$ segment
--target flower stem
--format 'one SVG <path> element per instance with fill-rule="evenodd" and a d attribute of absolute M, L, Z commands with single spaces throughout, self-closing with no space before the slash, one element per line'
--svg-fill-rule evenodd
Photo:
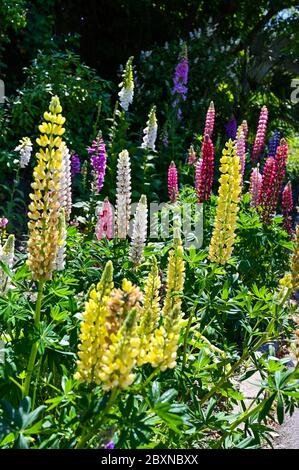
<path fill-rule="evenodd" d="M 42 356 L 41 356 L 38 362 L 36 367 L 37 369 L 36 377 L 34 387 L 32 401 L 32 409 L 34 409 L 36 400 L 37 392 L 39 381 L 41 369 L 42 363 Z"/>
<path fill-rule="evenodd" d="M 143 390 L 151 381 L 157 374 L 159 372 L 159 368 L 155 368 L 145 381 L 142 385 Z"/>
<path fill-rule="evenodd" d="M 256 344 L 252 351 L 247 349 L 245 349 L 242 355 L 238 361 L 232 366 L 230 370 L 212 389 L 200 399 L 201 404 L 205 403 L 208 400 L 214 395 L 215 395 L 222 386 L 241 365 L 250 355 L 251 352 L 256 350 L 263 344 L 265 340 L 265 336 L 262 336 L 258 342 Z"/>
<path fill-rule="evenodd" d="M 34 368 L 39 345 L 39 341 L 35 341 L 32 346 L 30 354 L 26 372 L 26 376 L 23 389 L 23 398 L 29 395 L 30 384 L 32 375 Z M 40 322 L 41 310 L 43 294 L 43 289 L 45 281 L 41 280 L 38 285 L 38 294 L 36 303 L 36 307 L 34 317 L 34 327 L 37 329 L 39 326 Z"/>
<path fill-rule="evenodd" d="M 100 99 L 97 104 L 97 113 L 95 122 L 93 128 L 93 132 L 94 138 L 96 138 L 98 130 L 98 124 L 102 108 L 102 102 Z"/>
<path fill-rule="evenodd" d="M 188 324 L 187 324 L 184 337 L 183 352 L 182 368 L 180 369 L 183 371 L 185 369 L 187 352 L 188 338 L 189 333 L 193 317 L 194 313 L 194 310 L 192 310 L 189 317 Z"/>
<path fill-rule="evenodd" d="M 118 395 L 120 389 L 114 388 L 111 393 L 110 397 L 105 408 L 102 413 L 100 418 L 95 424 L 93 427 L 92 431 L 88 432 L 86 432 L 86 428 L 84 431 L 81 437 L 80 437 L 76 446 L 77 449 L 81 449 L 85 447 L 86 443 L 94 437 L 99 431 L 100 426 L 104 423 L 105 419 L 107 416 L 108 412 L 114 403 Z"/>
<path fill-rule="evenodd" d="M 8 203 L 9 208 L 8 213 L 10 214 L 11 212 L 12 216 L 9 222 L 13 223 L 14 219 L 15 209 L 14 211 L 15 201 L 15 195 L 16 189 L 19 184 L 20 180 L 20 167 L 19 164 L 16 170 L 15 177 L 13 180 L 13 185 L 11 193 L 10 201 Z"/>

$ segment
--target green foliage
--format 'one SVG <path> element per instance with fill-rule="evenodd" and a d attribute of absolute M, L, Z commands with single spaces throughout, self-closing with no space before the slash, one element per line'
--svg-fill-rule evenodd
<path fill-rule="evenodd" d="M 31 440 L 30 435 L 33 435 L 40 431 L 42 426 L 42 421 L 35 422 L 40 414 L 46 407 L 42 405 L 30 412 L 31 405 L 31 401 L 29 397 L 27 397 L 21 401 L 18 408 L 14 409 L 9 402 L 2 400 L 1 406 L 2 410 L 1 418 L 0 437 L 1 444 L 5 446 L 12 443 L 15 448 L 26 449 L 28 448 Z"/>
<path fill-rule="evenodd" d="M 59 95 L 64 112 L 68 116 L 68 127 L 66 137 L 68 145 L 78 152 L 82 152 L 88 142 L 96 135 L 98 128 L 104 127 L 104 119 L 110 112 L 110 95 L 112 87 L 111 83 L 100 79 L 92 69 L 81 63 L 78 55 L 70 52 L 63 53 L 55 52 L 49 55 L 40 53 L 32 66 L 26 70 L 26 81 L 11 104 L 11 124 L 14 130 L 14 137 L 37 134 L 36 124 L 40 119 L 40 109 L 47 110 L 50 95 Z M 93 126 L 97 119 L 99 106 L 101 113 L 94 130 Z"/>
<path fill-rule="evenodd" d="M 287 173 L 293 185 L 298 185 L 299 177 L 299 147 L 298 140 L 297 140 L 291 145 L 290 150 L 290 154 L 287 163 Z"/>
<path fill-rule="evenodd" d="M 285 257 L 286 250 L 292 248 L 288 235 L 281 227 L 282 218 L 277 216 L 269 226 L 264 226 L 260 221 L 256 210 L 250 210 L 241 212 L 238 223 L 238 239 L 235 252 L 240 261 L 238 267 L 244 282 L 249 284 L 259 282 L 266 286 L 271 286 L 275 285 L 277 278 L 281 276 L 288 266 L 288 258 Z"/>
<path fill-rule="evenodd" d="M 183 308 L 186 314 L 176 369 L 160 373 L 146 366 L 139 370 L 135 384 L 108 402 L 108 396 L 97 386 L 80 384 L 72 377 L 75 371 L 79 324 L 89 288 L 97 283 L 107 260 L 114 260 L 116 288 L 124 276 L 135 282 L 144 277 L 150 268 L 149 262 L 154 252 L 161 267 L 165 266 L 168 247 L 167 241 L 162 251 L 159 243 L 151 243 L 145 252 L 146 262 L 135 272 L 130 268 L 127 243 L 114 241 L 91 242 L 87 233 L 83 234 L 71 226 L 68 230 L 67 269 L 53 278 L 46 286 L 42 310 L 43 319 L 37 331 L 33 326 L 32 317 L 36 297 L 28 271 L 20 260 L 12 278 L 14 288 L 1 298 L 0 309 L 1 338 L 4 343 L 4 356 L 0 362 L 0 394 L 3 399 L 1 419 L 1 447 L 68 448 L 84 445 L 90 447 L 103 447 L 111 438 L 119 448 L 161 448 L 194 447 L 245 448 L 259 447 L 266 441 L 271 443 L 269 421 L 276 419 L 281 423 L 285 413 L 292 413 L 298 404 L 298 368 L 289 367 L 289 358 L 279 359 L 271 348 L 260 352 L 260 346 L 265 343 L 285 341 L 291 337 L 294 326 L 290 319 L 288 306 L 281 304 L 276 294 L 277 280 L 284 268 L 275 265 L 275 281 L 262 276 L 266 269 L 270 278 L 269 255 L 265 246 L 259 253 L 259 273 L 249 282 L 240 266 L 244 256 L 250 260 L 250 253 L 239 248 L 231 262 L 224 268 L 207 262 L 207 248 L 186 250 L 186 277 Z M 21 401 L 21 393 L 25 378 L 26 358 L 33 343 L 38 337 L 39 341 L 37 364 L 34 372 L 32 398 Z M 237 384 L 256 372 L 261 375 L 262 381 L 251 407 L 247 410 L 244 397 Z M 253 226 L 263 232 L 256 219 L 246 225 L 241 218 L 239 238 L 252 237 Z M 268 236 L 278 230 L 276 223 L 268 229 Z M 243 209 L 242 218 L 253 217 Z"/>
<path fill-rule="evenodd" d="M 78 12 L 69 1 L 37 0 L 25 17 L 27 2 L 0 1 L 1 31 L 0 53 L 10 37 L 22 40 L 22 51 L 17 40 L 14 58 L 23 57 L 11 74 L 11 93 L 5 105 L 0 105 L 0 190 L 0 214 L 9 217 L 8 233 L 17 233 L 15 264 L 11 269 L 1 261 L 0 270 L 8 276 L 12 287 L 0 297 L 0 448 L 102 448 L 112 439 L 117 448 L 257 448 L 272 443 L 272 424 L 280 423 L 299 406 L 299 369 L 285 351 L 293 341 L 297 305 L 282 296 L 279 280 L 289 268 L 289 254 L 293 247 L 278 215 L 266 226 L 260 219 L 259 210 L 250 208 L 248 181 L 251 168 L 249 156 L 261 104 L 269 105 L 270 129 L 278 127 L 286 135 L 293 134 L 299 109 L 290 102 L 290 81 L 299 71 L 295 58 L 298 51 L 298 16 L 291 6 L 282 14 L 286 2 L 230 2 L 224 12 L 221 2 L 173 1 L 128 1 L 125 8 L 126 22 L 120 13 L 122 2 L 94 2 L 92 12 L 96 22 L 98 9 L 118 42 L 119 49 L 107 40 L 86 43 L 89 36 L 80 36 L 73 22 L 80 18 L 80 33 L 89 28 L 90 13 L 78 14 L 85 5 L 78 1 Z M 79 383 L 76 379 L 79 328 L 86 302 L 92 289 L 99 281 L 107 261 L 113 261 L 115 287 L 120 288 L 123 278 L 143 287 L 155 254 L 162 284 L 159 294 L 162 301 L 165 295 L 167 256 L 172 245 L 173 225 L 166 239 L 150 239 L 144 251 L 145 263 L 134 268 L 129 258 L 129 240 L 95 240 L 96 207 L 107 194 L 114 204 L 117 157 L 124 148 L 129 151 L 132 167 L 132 202 L 137 201 L 142 193 L 156 203 L 167 199 L 167 168 L 173 159 L 178 167 L 180 191 L 174 211 L 178 212 L 185 204 L 197 204 L 193 166 L 186 165 L 187 149 L 192 141 L 199 157 L 206 110 L 211 99 L 216 107 L 214 195 L 203 207 L 203 245 L 184 249 L 185 283 L 182 301 L 183 319 L 176 367 L 162 372 L 148 364 L 136 369 L 136 379 L 129 388 L 105 393 L 100 385 Z M 70 149 L 76 151 L 84 162 L 84 173 L 73 178 L 73 216 L 78 226 L 67 226 L 66 268 L 46 283 L 41 297 L 26 265 L 26 216 L 33 161 L 25 171 L 19 169 L 14 149 L 19 138 L 29 135 L 35 145 L 40 120 L 53 94 L 59 95 L 66 120 L 65 140 Z M 249 146 L 233 256 L 225 266 L 218 266 L 207 258 L 214 223 L 219 172 L 219 156 L 224 140 L 224 124 L 232 114 L 249 122 Z M 101 67 L 107 57 L 127 58 L 127 53 L 155 43 L 148 28 L 146 41 L 143 36 L 149 16 L 161 36 L 152 50 L 141 53 L 140 61 L 134 61 L 135 95 L 128 112 L 111 106 L 111 97 L 117 90 L 114 84 L 99 77 L 94 69 L 82 63 L 76 49 L 105 76 L 116 72 L 113 60 Z M 108 153 L 105 183 L 100 195 L 91 194 L 91 168 L 86 150 L 101 129 Z M 183 118 L 178 120 L 177 107 L 173 107 L 172 78 L 183 42 L 188 46 L 189 68 L 188 99 L 180 103 Z M 157 105 L 159 136 L 156 153 L 143 149 L 141 143 L 149 109 Z M 288 177 L 296 184 L 298 178 L 297 145 L 294 140 L 287 168 Z M 249 406 L 241 385 L 255 374 L 261 379 Z M 121 34 L 130 21 L 130 35 Z M 42 321 L 33 321 L 38 310 Z M 167 37 L 173 40 L 161 47 Z M 18 76 L 24 64 L 23 77 Z"/>
<path fill-rule="evenodd" d="M 17 1 L 11 0 L 1 0 L 0 5 L 1 30 L 0 53 L 2 53 L 3 49 L 3 43 L 9 42 L 9 34 L 10 30 L 17 31 L 17 30 L 25 27 L 26 23 L 26 0 L 21 0 Z M 2 60 L 0 65 L 3 66 Z"/>
<path fill-rule="evenodd" d="M 99 128 L 107 133 L 107 124 L 106 120 L 111 111 L 110 104 L 111 93 L 113 88 L 111 83 L 98 77 L 93 69 L 81 63 L 79 56 L 69 51 L 65 53 L 55 52 L 48 54 L 39 53 L 38 57 L 29 68 L 25 69 L 26 81 L 15 97 L 10 99 L 8 103 L 0 108 L 0 128 L 2 132 L 0 139 L 0 163 L 3 170 L 0 176 L 0 208 L 16 226 L 18 230 L 22 231 L 24 220 L 23 215 L 25 198 L 28 196 L 30 180 L 24 170 L 20 171 L 14 161 L 18 157 L 14 151 L 19 139 L 25 136 L 30 136 L 33 143 L 38 134 L 38 124 L 42 117 L 42 110 L 47 110 L 49 100 L 52 95 L 59 94 L 63 108 L 63 112 L 68 115 L 68 124 L 65 139 L 70 149 L 76 151 L 81 157 L 86 155 L 86 148 L 96 136 Z"/>

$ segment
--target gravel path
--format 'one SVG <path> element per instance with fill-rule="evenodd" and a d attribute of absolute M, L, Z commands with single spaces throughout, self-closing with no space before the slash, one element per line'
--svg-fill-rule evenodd
<path fill-rule="evenodd" d="M 299 409 L 296 409 L 292 417 L 287 417 L 285 421 L 281 426 L 276 429 L 279 435 L 274 441 L 274 449 L 299 449 Z"/>
<path fill-rule="evenodd" d="M 281 426 L 277 426 L 272 430 L 279 435 L 274 438 L 273 445 L 274 449 L 299 449 L 299 409 L 297 408 L 292 416 L 286 416 L 284 422 Z M 254 375 L 240 384 L 240 389 L 243 393 L 246 398 L 245 403 L 249 406 L 251 402 L 253 397 L 255 397 L 259 388 L 261 379 L 258 372 L 254 374 Z M 236 411 L 239 409 L 236 407 Z"/>

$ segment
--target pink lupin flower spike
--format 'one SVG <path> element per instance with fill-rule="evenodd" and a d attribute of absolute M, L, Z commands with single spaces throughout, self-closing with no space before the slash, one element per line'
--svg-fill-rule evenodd
<path fill-rule="evenodd" d="M 250 206 L 255 208 L 258 204 L 259 193 L 261 188 L 262 180 L 262 176 L 260 172 L 259 171 L 259 167 L 257 166 L 257 167 L 252 169 L 250 180 L 250 187 L 249 191 L 251 196 Z"/>
<path fill-rule="evenodd" d="M 99 240 L 104 238 L 105 237 L 109 240 L 113 238 L 113 214 L 111 205 L 109 202 L 108 198 L 106 197 L 103 202 L 101 209 L 98 216 L 98 222 L 96 228 L 96 238 Z"/>
<path fill-rule="evenodd" d="M 215 114 L 215 109 L 213 101 L 211 101 L 206 115 L 205 127 L 203 135 L 209 135 L 210 138 L 212 138 L 213 130 L 214 130 Z"/>
<path fill-rule="evenodd" d="M 266 106 L 263 106 L 260 113 L 257 131 L 251 157 L 253 165 L 257 163 L 263 151 L 268 119 L 268 110 Z"/>
<path fill-rule="evenodd" d="M 236 146 L 236 154 L 238 157 L 240 161 L 241 184 L 243 184 L 243 179 L 245 168 L 246 147 L 245 137 L 244 133 L 243 126 L 239 126 L 237 133 Z"/>

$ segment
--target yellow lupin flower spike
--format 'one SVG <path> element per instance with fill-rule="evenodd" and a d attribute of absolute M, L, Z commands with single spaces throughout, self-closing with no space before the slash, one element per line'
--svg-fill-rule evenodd
<path fill-rule="evenodd" d="M 239 208 L 238 204 L 240 199 L 241 187 L 240 160 L 236 155 L 236 150 L 233 141 L 230 139 L 223 150 L 222 156 L 220 160 L 221 164 L 220 169 L 221 175 L 219 180 L 220 184 L 217 204 L 216 215 L 212 237 L 209 248 L 209 259 L 220 264 L 225 264 L 231 256 L 236 235 L 235 233 L 237 221 L 237 215 Z"/>
<path fill-rule="evenodd" d="M 102 357 L 102 366 L 98 372 L 98 377 L 102 385 L 103 390 L 109 390 L 118 387 L 123 389 L 131 385 L 135 377 L 133 369 L 135 367 L 140 350 L 140 339 L 138 333 L 137 318 L 141 308 L 142 294 L 139 288 L 133 285 L 131 282 L 124 279 L 122 283 L 122 289 L 114 289 L 111 293 L 111 298 L 108 304 L 110 316 L 107 320 L 108 336 L 105 351 Z"/>
<path fill-rule="evenodd" d="M 110 294 L 113 287 L 113 266 L 110 260 L 105 267 L 100 281 L 96 289 L 92 289 L 89 295 L 89 299 L 86 303 L 80 330 L 79 340 L 80 340 L 78 355 L 79 359 L 77 362 L 78 370 L 75 376 L 78 380 L 90 383 L 92 382 L 99 383 L 98 371 L 102 364 L 102 359 L 108 335 L 107 326 L 109 313 L 107 305 L 110 298 Z"/>
<path fill-rule="evenodd" d="M 182 242 L 180 238 L 176 238 L 174 241 L 174 247 L 169 253 L 168 261 L 167 278 L 167 284 L 166 295 L 163 306 L 162 315 L 166 319 L 175 306 L 181 307 L 181 296 L 179 295 L 183 290 L 184 284 L 184 280 L 185 264 L 183 258 L 183 249 Z"/>
<path fill-rule="evenodd" d="M 136 359 L 139 353 L 140 342 L 137 329 L 137 316 L 142 298 L 141 290 L 125 279 L 122 283 L 122 289 L 113 289 L 112 276 L 113 265 L 109 260 L 104 270 L 101 280 L 96 289 L 91 291 L 89 300 L 86 305 L 81 326 L 79 350 L 78 370 L 74 377 L 81 381 L 102 385 L 103 390 L 109 390 L 117 387 L 126 389 L 134 380 L 133 369 L 136 363 Z"/>
<path fill-rule="evenodd" d="M 128 387 L 134 381 L 135 375 L 133 372 L 134 367 L 135 367 L 140 348 L 140 339 L 138 336 L 136 321 L 137 314 L 137 310 L 134 309 L 129 312 L 123 324 L 117 332 L 111 334 L 109 338 L 110 342 L 102 358 L 102 366 L 98 373 L 98 377 L 101 381 L 103 390 L 110 390 L 117 387 L 123 389 Z"/>
<path fill-rule="evenodd" d="M 62 141 L 61 136 L 65 132 L 62 126 L 66 119 L 60 114 L 62 110 L 58 97 L 56 96 L 51 99 L 49 107 L 49 112 L 44 113 L 45 121 L 38 127 L 41 133 L 40 137 L 36 140 L 41 149 L 37 154 L 37 164 L 33 173 L 34 181 L 31 185 L 34 192 L 30 194 L 31 202 L 28 208 L 29 224 L 28 259 L 27 263 L 32 273 L 34 279 L 44 281 L 52 277 L 52 272 L 55 267 L 56 255 L 57 257 L 59 233 L 58 222 L 60 210 L 59 195 L 60 183 L 60 173 L 62 156 L 59 148 Z"/>
<path fill-rule="evenodd" d="M 137 363 L 139 366 L 148 362 L 148 356 L 151 346 L 151 339 L 153 334 L 159 323 L 161 312 L 159 301 L 160 300 L 159 293 L 161 282 L 158 270 L 157 259 L 153 257 L 151 270 L 149 273 L 145 283 L 144 291 L 145 291 L 143 308 L 140 317 L 139 333 L 141 340 L 140 355 L 138 356 Z"/>
<path fill-rule="evenodd" d="M 281 286 L 287 288 L 291 293 L 299 289 L 299 225 L 296 228 L 296 233 L 294 241 L 294 246 L 290 261 L 290 268 L 291 272 L 285 274 L 283 278 L 279 282 Z"/>
<path fill-rule="evenodd" d="M 152 336 L 150 350 L 148 355 L 150 364 L 154 367 L 159 367 L 163 371 L 169 368 L 174 368 L 176 364 L 176 360 L 179 337 L 182 322 L 181 303 L 181 295 L 184 285 L 184 272 L 185 270 L 183 256 L 183 249 L 181 240 L 178 237 L 174 242 L 174 249 L 170 251 L 168 261 L 166 295 L 163 306 L 162 315 L 162 325 L 155 330 Z"/>

